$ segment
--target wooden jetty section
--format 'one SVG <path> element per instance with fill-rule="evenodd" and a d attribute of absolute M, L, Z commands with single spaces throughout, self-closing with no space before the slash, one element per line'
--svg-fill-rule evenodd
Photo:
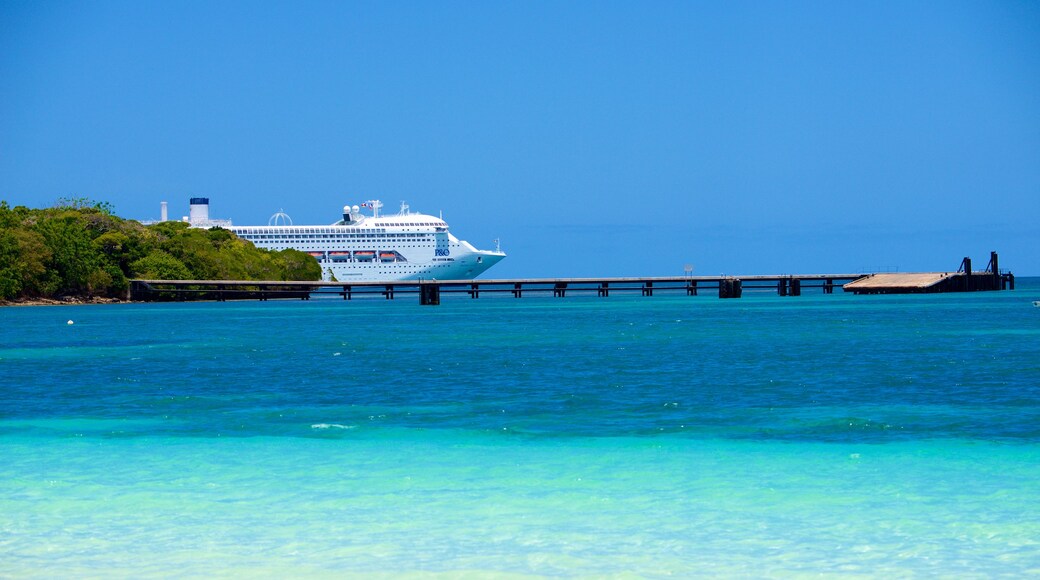
<path fill-rule="evenodd" d="M 989 270 L 972 273 L 970 259 L 965 258 L 960 273 L 882 274 L 849 273 L 793 275 L 572 278 L 477 279 L 471 280 L 414 280 L 367 282 L 202 280 L 131 280 L 129 298 L 136 301 L 232 300 L 309 299 L 313 296 L 332 295 L 346 299 L 380 297 L 391 300 L 400 295 L 417 295 L 422 305 L 439 305 L 442 294 L 459 294 L 476 300 L 482 296 L 505 295 L 515 298 L 541 294 L 560 298 L 581 294 L 608 297 L 613 294 L 636 293 L 648 297 L 663 293 L 675 293 L 696 296 L 703 292 L 717 293 L 719 298 L 740 298 L 745 290 L 775 292 L 781 296 L 800 296 L 805 289 L 818 289 L 830 295 L 836 287 L 858 294 L 929 292 L 954 292 L 986 290 L 1014 289 L 1014 276 L 1009 273 L 1001 273 L 996 267 L 996 254 L 992 253 Z"/>
<path fill-rule="evenodd" d="M 534 295 L 550 295 L 561 298 L 583 294 L 607 297 L 613 294 L 636 293 L 649 297 L 661 293 L 679 293 L 695 297 L 703 292 L 718 293 L 719 298 L 740 298 L 745 290 L 770 290 L 784 296 L 800 296 L 803 289 L 816 288 L 828 294 L 850 281 L 862 278 L 864 274 L 852 274 L 719 276 L 576 278 L 547 278 L 460 280 L 415 280 L 372 282 L 202 280 L 131 280 L 130 299 L 138 301 L 225 300 L 248 299 L 263 300 L 293 298 L 306 300 L 315 295 L 337 295 L 345 300 L 376 296 L 391 300 L 401 295 L 418 295 L 422 305 L 439 305 L 441 294 L 462 294 L 472 299 L 494 295 L 507 295 L 517 298 Z"/>
<path fill-rule="evenodd" d="M 1012 273 L 999 270 L 997 252 L 991 252 L 991 257 L 986 269 L 982 271 L 973 271 L 970 257 L 964 257 L 958 272 L 904 273 L 878 273 L 869 275 L 846 284 L 843 290 L 857 294 L 895 294 L 986 291 L 1014 289 L 1014 277 Z"/>
<path fill-rule="evenodd" d="M 956 273 L 943 272 L 941 273 L 882 273 L 872 274 L 844 285 L 844 290 L 856 293 L 881 293 L 886 292 L 899 293 L 924 292 L 936 287 Z"/>

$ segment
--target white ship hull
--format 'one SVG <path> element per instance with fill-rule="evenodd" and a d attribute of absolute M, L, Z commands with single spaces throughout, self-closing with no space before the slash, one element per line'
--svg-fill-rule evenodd
<path fill-rule="evenodd" d="M 375 216 L 362 216 L 357 207 L 344 209 L 344 219 L 334 224 L 321 226 L 272 225 L 264 226 L 228 226 L 230 231 L 262 248 L 277 250 L 291 248 L 309 253 L 319 261 L 325 280 L 350 281 L 382 281 L 428 279 L 474 279 L 506 256 L 500 251 L 479 250 L 448 232 L 448 225 L 438 217 L 407 212 L 406 206 L 399 215 L 382 217 L 378 215 L 379 202 L 374 200 Z"/>

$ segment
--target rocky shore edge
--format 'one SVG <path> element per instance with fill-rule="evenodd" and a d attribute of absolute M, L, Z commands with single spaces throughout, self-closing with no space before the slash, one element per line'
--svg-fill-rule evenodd
<path fill-rule="evenodd" d="M 69 305 L 106 304 L 125 303 L 129 301 L 116 298 L 98 297 L 87 297 L 67 296 L 53 299 L 45 298 L 19 299 L 17 300 L 0 300 L 0 307 L 5 306 L 46 306 Z"/>

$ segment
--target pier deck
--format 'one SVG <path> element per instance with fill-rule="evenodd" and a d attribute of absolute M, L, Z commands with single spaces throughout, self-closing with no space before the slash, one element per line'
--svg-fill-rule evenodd
<path fill-rule="evenodd" d="M 959 271 L 953 272 L 894 273 L 875 273 L 853 281 L 844 286 L 844 290 L 858 294 L 894 294 L 984 291 L 1014 289 L 1014 276 L 1009 272 L 1001 272 L 998 267 L 998 257 L 996 252 L 991 252 L 991 259 L 985 271 L 973 271 L 970 257 L 963 258 Z"/>
<path fill-rule="evenodd" d="M 941 283 L 951 276 L 958 275 L 954 273 L 943 272 L 939 273 L 884 273 L 872 274 L 844 285 L 844 291 L 856 291 L 887 290 L 908 292 L 919 291 L 925 291 Z"/>
<path fill-rule="evenodd" d="M 560 298 L 576 294 L 594 294 L 602 298 L 618 293 L 639 293 L 643 296 L 652 296 L 656 293 L 669 292 L 695 296 L 704 291 L 718 292 L 719 298 L 740 298 L 745 289 L 774 291 L 781 296 L 800 296 L 803 289 L 818 288 L 827 294 L 833 293 L 835 287 L 858 294 L 930 292 L 953 292 L 1014 289 L 1014 275 L 996 270 L 996 254 L 992 253 L 989 270 L 982 272 L 972 272 L 970 259 L 965 258 L 960 272 L 900 274 L 896 273 L 852 273 L 773 275 L 654 277 L 592 277 L 454 280 L 346 281 L 341 282 L 313 281 L 183 280 L 131 280 L 129 299 L 143 301 L 217 300 L 291 298 L 307 300 L 313 295 L 337 295 L 348 301 L 358 297 L 380 296 L 388 300 L 400 295 L 418 295 L 422 305 L 439 305 L 441 294 L 461 294 L 476 299 L 483 295 L 505 294 L 517 298 L 534 294 L 550 294 Z"/>
<path fill-rule="evenodd" d="M 526 295 L 550 294 L 555 297 L 579 294 L 593 294 L 605 298 L 614 293 L 639 293 L 645 297 L 664 292 L 681 293 L 694 296 L 704 291 L 717 292 L 720 298 L 740 298 L 744 289 L 766 289 L 784 296 L 799 296 L 803 288 L 819 288 L 825 293 L 831 293 L 845 283 L 861 278 L 865 274 L 845 274 L 720 276 L 573 278 L 553 278 L 377 281 L 368 282 L 203 280 L 131 280 L 130 299 L 146 301 L 258 299 L 287 298 L 308 299 L 313 295 L 339 295 L 345 300 L 374 295 L 393 300 L 398 295 L 419 294 L 421 304 L 438 304 L 441 294 L 462 294 L 474 299 L 483 295 L 506 294 L 518 299 Z"/>

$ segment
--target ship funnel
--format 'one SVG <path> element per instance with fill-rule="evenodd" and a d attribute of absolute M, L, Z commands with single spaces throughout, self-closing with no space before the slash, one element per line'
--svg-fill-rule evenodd
<path fill-rule="evenodd" d="M 189 221 L 192 224 L 200 224 L 208 221 L 209 219 L 208 209 L 209 199 L 202 197 L 195 197 L 190 198 Z"/>

